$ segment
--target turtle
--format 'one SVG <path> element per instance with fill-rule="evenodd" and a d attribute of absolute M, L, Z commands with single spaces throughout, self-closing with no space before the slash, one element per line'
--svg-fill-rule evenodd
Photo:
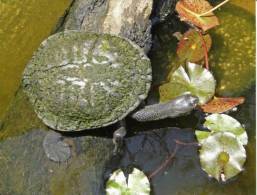
<path fill-rule="evenodd" d="M 63 139 L 61 132 L 74 132 L 105 127 L 115 123 L 119 123 L 119 128 L 114 132 L 113 139 L 116 151 L 123 138 L 126 134 L 126 129 L 124 120 L 128 115 L 138 121 L 146 121 L 157 120 L 165 118 L 172 118 L 189 113 L 195 108 L 199 101 L 197 97 L 189 94 L 182 95 L 168 102 L 140 107 L 146 98 L 151 87 L 152 77 L 152 71 L 151 64 L 149 59 L 140 47 L 128 39 L 114 35 L 93 33 L 77 30 L 68 30 L 51 35 L 43 41 L 35 52 L 25 68 L 22 80 L 22 86 L 38 117 L 49 127 L 55 131 L 49 132 L 44 139 L 43 144 L 45 152 L 50 159 L 57 162 L 62 162 L 70 158 L 71 154 L 69 146 Z"/>

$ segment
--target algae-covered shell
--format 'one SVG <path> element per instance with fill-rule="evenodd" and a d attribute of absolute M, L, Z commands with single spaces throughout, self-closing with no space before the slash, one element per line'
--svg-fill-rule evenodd
<path fill-rule="evenodd" d="M 24 90 L 28 96 L 38 116 L 45 124 L 54 129 L 62 131 L 76 131 L 101 127 L 112 124 L 122 119 L 138 106 L 141 101 L 146 98 L 149 90 L 152 78 L 150 61 L 141 49 L 137 45 L 126 39 L 112 35 L 106 34 L 96 34 L 79 31 L 64 31 L 51 36 L 42 42 L 25 69 L 22 82 Z"/>

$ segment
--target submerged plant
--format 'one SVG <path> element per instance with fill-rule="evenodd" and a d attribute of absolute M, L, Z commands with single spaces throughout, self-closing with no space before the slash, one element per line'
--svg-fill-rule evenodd
<path fill-rule="evenodd" d="M 213 11 L 214 11 L 229 1 L 230 0 L 226 0 L 214 7 L 212 7 L 208 1 L 204 0 L 179 0 L 176 5 L 176 11 L 177 11 L 181 21 L 184 21 L 190 25 L 195 29 L 196 34 L 200 35 L 195 37 L 195 41 L 200 38 L 200 43 L 198 47 L 202 48 L 202 57 L 199 52 L 198 54 L 198 58 L 194 58 L 190 60 L 193 62 L 199 60 L 203 57 L 205 57 L 205 66 L 208 70 L 209 68 L 208 51 L 209 51 L 211 43 L 211 38 L 209 34 L 205 35 L 204 32 L 215 27 L 219 25 L 219 23 L 218 18 L 214 15 Z M 193 52 L 196 54 L 201 50 L 199 49 L 198 49 Z M 192 42 L 192 38 L 187 40 L 188 43 Z M 187 52 L 183 51 L 181 55 L 185 54 Z M 178 49 L 182 46 L 180 42 Z M 185 37 L 187 35 L 189 33 L 185 33 Z M 181 56 L 180 52 L 178 55 Z M 190 51 L 190 49 L 187 50 Z M 186 43 L 182 44 L 183 45 Z"/>
<path fill-rule="evenodd" d="M 186 33 L 185 32 L 179 41 L 178 45 L 177 52 L 178 57 L 182 60 L 186 60 L 192 62 L 197 62 L 201 60 L 205 57 L 205 52 L 207 52 L 210 50 L 212 42 L 211 38 L 209 34 L 202 35 L 202 37 L 198 35 L 200 33 L 193 29 L 189 29 Z M 205 45 L 201 44 L 203 43 L 204 40 Z M 205 47 L 206 45 L 206 49 Z"/>

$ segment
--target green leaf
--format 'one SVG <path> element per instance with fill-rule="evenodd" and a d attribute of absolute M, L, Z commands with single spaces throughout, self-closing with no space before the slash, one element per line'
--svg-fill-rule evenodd
<path fill-rule="evenodd" d="M 122 170 L 119 169 L 114 172 L 113 173 L 107 182 L 106 189 L 106 191 L 107 195 L 116 194 L 122 194 L 122 192 L 125 192 L 127 187 L 126 178 L 123 173 Z"/>
<path fill-rule="evenodd" d="M 106 189 L 106 191 L 107 195 L 133 195 L 137 194 L 144 195 L 149 195 L 150 193 L 150 184 L 148 179 L 145 174 L 141 171 L 135 168 L 134 168 L 131 174 L 129 174 L 128 178 L 128 182 L 126 182 L 126 178 L 124 174 L 121 169 L 119 169 L 113 172 L 113 173 L 107 182 Z"/>
<path fill-rule="evenodd" d="M 202 39 L 202 38 L 196 30 L 192 29 L 191 29 L 187 31 L 180 40 L 178 46 L 177 50 L 177 54 L 181 60 L 186 60 L 192 62 L 197 62 L 203 59 L 204 57 L 205 49 L 203 46 L 203 41 L 204 40 L 208 52 L 210 48 L 212 43 L 212 42 L 211 38 L 209 34 L 202 35 L 203 36 L 203 40 Z"/>
<path fill-rule="evenodd" d="M 226 132 L 224 131 L 228 132 L 233 133 L 239 140 L 243 145 L 246 145 L 248 141 L 248 137 L 246 132 L 244 128 L 237 120 L 230 116 L 225 114 L 212 114 L 207 117 L 205 122 L 203 125 L 214 133 L 215 132 L 220 132 L 218 131 Z"/>
<path fill-rule="evenodd" d="M 137 169 L 134 168 L 133 172 L 130 175 L 129 173 L 128 183 L 128 187 L 130 190 L 131 194 L 138 194 L 145 195 L 150 194 L 150 184 L 148 179 L 145 174 L 141 171 Z"/>
<path fill-rule="evenodd" d="M 212 74 L 206 69 L 196 64 L 192 63 L 189 62 L 186 67 L 186 70 L 185 68 L 181 66 L 174 72 L 168 77 L 169 81 L 159 87 L 159 91 L 160 99 L 161 102 L 165 102 L 170 100 L 178 96 L 185 94 L 191 94 L 197 96 L 199 99 L 200 104 L 203 104 L 207 102 L 214 96 L 216 83 L 214 78 Z"/>
<path fill-rule="evenodd" d="M 197 139 L 200 144 L 202 144 L 202 142 L 212 133 L 210 132 L 198 130 L 195 131 L 196 137 Z"/>
<path fill-rule="evenodd" d="M 204 31 L 208 30 L 220 24 L 217 17 L 211 12 L 206 15 L 202 16 L 200 15 L 207 12 L 213 8 L 209 3 L 208 1 L 204 0 L 179 0 L 177 4 L 176 5 L 176 11 L 177 11 L 179 15 L 181 20 L 198 27 L 202 29 Z"/>
<path fill-rule="evenodd" d="M 246 153 L 244 148 L 241 142 L 237 139 L 235 135 L 229 132 L 218 132 L 213 134 L 207 138 L 202 142 L 202 146 L 200 150 L 200 161 L 202 169 L 210 176 L 215 178 L 219 181 L 225 181 L 235 176 L 243 170 L 243 165 L 246 159 Z"/>

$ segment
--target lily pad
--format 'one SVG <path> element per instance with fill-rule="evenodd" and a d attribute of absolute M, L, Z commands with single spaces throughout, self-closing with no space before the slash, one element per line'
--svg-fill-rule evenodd
<path fill-rule="evenodd" d="M 210 35 L 208 34 L 202 35 L 202 38 L 196 30 L 192 29 L 191 29 L 187 31 L 180 40 L 178 46 L 177 50 L 177 54 L 181 60 L 187 60 L 191 62 L 197 62 L 203 59 L 204 57 L 205 49 L 203 46 L 203 44 L 205 44 L 208 52 L 211 47 L 212 41 Z M 203 39 L 204 41 L 206 43 L 203 43 Z"/>
<path fill-rule="evenodd" d="M 239 140 L 243 145 L 246 145 L 248 141 L 248 137 L 246 132 L 244 128 L 237 120 L 230 116 L 225 114 L 213 114 L 206 117 L 205 123 L 203 124 L 204 126 L 205 127 L 212 131 L 213 133 L 222 131 L 223 132 L 229 132 L 234 134 Z"/>
<path fill-rule="evenodd" d="M 219 181 L 225 181 L 235 176 L 243 170 L 243 165 L 246 159 L 246 153 L 244 147 L 236 137 L 235 135 L 229 132 L 218 132 L 209 137 L 203 141 L 202 146 L 200 150 L 200 160 L 202 168 L 208 175 L 215 178 Z"/>
<path fill-rule="evenodd" d="M 201 110 L 202 108 L 203 112 L 212 113 L 221 113 L 226 112 L 234 108 L 239 105 L 244 103 L 245 99 L 244 97 L 229 98 L 213 97 L 215 98 L 206 104 L 201 106 Z"/>
<path fill-rule="evenodd" d="M 176 10 L 178 13 L 182 21 L 184 21 L 200 28 L 204 31 L 206 31 L 220 24 L 217 17 L 211 12 L 203 16 L 200 15 L 206 12 L 207 12 L 213 8 L 209 3 L 208 1 L 204 0 L 179 0 L 177 4 L 176 5 Z"/>
<path fill-rule="evenodd" d="M 195 133 L 197 140 L 201 145 L 205 139 L 208 138 L 211 133 L 212 132 L 206 131 L 196 130 Z"/>
<path fill-rule="evenodd" d="M 124 174 L 121 169 L 119 169 L 113 172 L 113 173 L 107 182 L 106 189 L 106 191 L 107 195 L 133 195 L 137 194 L 142 195 L 150 195 L 150 183 L 148 179 L 145 174 L 141 171 L 135 168 L 134 168 L 131 174 L 130 173 L 127 180 Z"/>
<path fill-rule="evenodd" d="M 186 66 L 186 68 L 185 68 L 181 66 L 174 72 L 168 77 L 169 81 L 159 87 L 160 100 L 161 102 L 165 102 L 170 100 L 178 96 L 185 94 L 191 94 L 197 96 L 199 99 L 200 104 L 204 104 L 210 100 L 213 96 L 215 92 L 215 85 L 216 83 L 214 78 L 212 74 L 206 69 L 196 64 L 192 63 L 189 62 Z"/>

